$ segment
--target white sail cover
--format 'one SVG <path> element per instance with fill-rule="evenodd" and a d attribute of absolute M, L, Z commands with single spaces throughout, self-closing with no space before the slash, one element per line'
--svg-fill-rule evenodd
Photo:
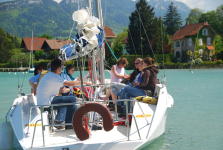
<path fill-rule="evenodd" d="M 60 58 L 64 60 L 70 60 L 87 55 L 89 53 L 94 49 L 102 46 L 104 38 L 104 32 L 100 25 L 99 19 L 89 14 L 88 10 L 84 9 L 80 9 L 82 10 L 75 11 L 72 16 L 74 22 L 75 21 L 77 24 L 77 28 L 78 34 L 72 39 L 73 41 L 73 43 L 68 45 L 63 46 L 60 50 Z"/>

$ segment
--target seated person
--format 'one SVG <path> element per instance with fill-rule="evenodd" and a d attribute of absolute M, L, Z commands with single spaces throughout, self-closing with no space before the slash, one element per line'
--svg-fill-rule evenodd
<path fill-rule="evenodd" d="M 79 78 L 75 78 L 72 76 L 74 73 L 75 69 L 74 65 L 68 64 L 70 65 L 65 66 L 67 67 L 65 68 L 63 73 L 61 73 L 61 77 L 65 80 L 63 81 L 73 81 L 77 84 L 75 85 L 81 85 L 81 82 Z M 81 92 L 81 89 L 80 87 L 74 88 L 70 86 L 71 87 L 66 87 L 70 89 L 71 90 L 67 93 L 66 94 L 71 95 L 73 94 L 75 88 L 76 92 L 74 93 L 78 93 L 78 91 L 80 91 L 79 94 L 83 93 L 84 92 L 84 96 L 86 96 L 86 98 L 90 95 L 88 94 L 92 94 L 93 90 L 92 92 L 93 89 L 90 87 L 86 87 L 85 85 L 84 89 L 82 89 L 83 92 Z M 92 83 L 83 81 L 83 85 L 84 84 L 88 85 Z M 65 95 L 65 94 L 61 94 L 64 95 Z"/>
<path fill-rule="evenodd" d="M 125 78 L 122 82 L 121 80 L 121 84 L 117 84 L 111 85 L 111 90 L 115 96 L 116 95 L 117 95 L 118 92 L 124 87 L 128 85 L 133 83 L 133 82 L 137 80 L 136 78 L 137 78 L 140 72 L 139 69 L 140 66 L 142 66 L 143 60 L 142 58 L 136 58 L 134 62 L 135 70 L 131 73 L 129 77 Z"/>
<path fill-rule="evenodd" d="M 117 64 L 112 66 L 111 71 L 111 84 L 112 82 L 114 86 L 115 85 L 119 83 L 124 79 L 129 77 L 125 72 L 125 68 L 127 64 L 128 66 L 128 62 L 126 58 L 123 57 L 121 58 L 117 61 Z M 117 98 L 117 96 L 112 92 L 114 91 L 111 91 L 111 95 L 113 100 L 116 100 Z"/>
<path fill-rule="evenodd" d="M 60 91 L 60 95 L 64 89 L 62 88 L 65 86 L 73 86 L 77 85 L 77 83 L 73 81 L 64 81 L 64 79 L 60 76 L 62 69 L 62 64 L 61 60 L 57 59 L 56 59 L 51 62 L 51 71 L 50 71 L 45 75 L 41 79 L 37 88 L 37 95 L 36 93 L 37 99 L 37 105 L 46 105 L 62 103 L 72 103 L 76 102 L 76 97 L 74 96 L 58 96 L 58 92 Z M 74 111 L 76 107 L 75 104 L 71 106 L 62 106 L 58 107 L 58 111 L 55 119 L 55 123 L 58 124 L 63 124 L 66 118 L 67 109 L 71 107 Z M 71 117 L 68 122 L 71 122 L 72 118 L 73 117 Z M 63 128 L 63 126 L 59 126 L 62 128 Z"/>
<path fill-rule="evenodd" d="M 35 65 L 34 76 L 30 77 L 29 79 L 29 83 L 31 87 L 31 93 L 35 95 L 36 95 L 36 90 L 38 83 L 40 79 L 41 73 L 43 70 L 43 66 L 41 65 L 37 65 L 36 67 Z"/>
<path fill-rule="evenodd" d="M 117 95 L 120 96 L 120 99 L 129 99 L 133 97 L 149 95 L 150 96 L 152 96 L 154 92 L 155 88 L 155 86 L 158 82 L 157 78 L 158 70 L 156 66 L 154 65 L 154 61 L 152 58 L 148 57 L 143 59 L 143 64 L 140 64 L 139 68 L 140 74 L 138 74 L 137 81 L 135 79 L 134 82 L 133 81 L 132 85 L 129 85 L 121 89 Z M 131 109 L 129 105 L 129 110 Z"/>

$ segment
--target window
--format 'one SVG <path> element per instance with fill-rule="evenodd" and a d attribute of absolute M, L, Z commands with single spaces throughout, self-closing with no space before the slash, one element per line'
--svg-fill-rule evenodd
<path fill-rule="evenodd" d="M 203 44 L 203 40 L 201 39 L 199 39 L 199 46 L 202 46 Z"/>
<path fill-rule="evenodd" d="M 176 55 L 176 58 L 180 58 L 180 52 L 178 50 L 175 55 Z"/>
<path fill-rule="evenodd" d="M 190 46 L 191 48 L 192 44 L 192 39 L 190 37 L 188 40 L 188 46 Z"/>
<path fill-rule="evenodd" d="M 176 47 L 180 47 L 180 41 L 176 41 L 175 46 Z"/>
<path fill-rule="evenodd" d="M 207 37 L 207 45 L 211 45 L 211 38 L 209 37 Z"/>
<path fill-rule="evenodd" d="M 207 36 L 208 34 L 208 29 L 206 28 L 205 27 L 202 31 L 202 35 Z"/>

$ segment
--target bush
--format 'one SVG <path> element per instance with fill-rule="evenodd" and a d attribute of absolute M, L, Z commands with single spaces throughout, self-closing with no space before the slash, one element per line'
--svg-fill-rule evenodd
<path fill-rule="evenodd" d="M 8 63 L 0 63 L 0 68 L 7 68 L 8 67 Z"/>
<path fill-rule="evenodd" d="M 223 60 L 223 51 L 219 51 L 221 52 L 217 52 L 216 55 L 216 59 L 220 59 Z"/>
<path fill-rule="evenodd" d="M 37 65 L 41 65 L 45 68 L 43 69 L 47 69 L 48 62 L 49 64 L 51 60 L 39 59 L 41 60 L 35 61 L 34 62 L 35 67 Z"/>

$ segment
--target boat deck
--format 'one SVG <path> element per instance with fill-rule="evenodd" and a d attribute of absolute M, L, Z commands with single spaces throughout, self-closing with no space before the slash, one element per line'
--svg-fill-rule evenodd
<path fill-rule="evenodd" d="M 48 149 L 46 148 L 52 149 L 50 148 L 55 149 L 55 147 L 60 148 L 58 149 L 65 148 L 70 148 L 75 149 L 73 148 L 84 149 L 89 149 L 87 148 L 88 146 L 90 150 L 97 149 L 100 147 L 103 149 L 109 149 L 109 147 L 113 147 L 112 150 L 116 144 L 119 145 L 122 143 L 123 146 L 127 143 L 129 143 L 128 138 L 126 135 L 127 133 L 127 128 L 124 126 L 115 126 L 113 130 L 107 132 L 103 130 L 99 130 L 91 131 L 89 140 L 81 141 L 77 138 L 73 129 L 60 130 L 56 130 L 53 132 L 47 132 L 49 131 L 44 132 L 45 144 L 45 148 L 43 145 L 42 131 L 42 127 L 40 126 L 39 126 L 36 128 L 36 132 L 35 137 L 33 142 L 33 146 L 34 150 L 36 148 L 40 149 L 41 147 L 44 149 Z M 31 148 L 32 138 L 33 135 L 29 134 L 22 141 L 27 147 L 26 146 L 27 149 Z M 139 143 L 140 141 L 141 140 L 137 141 L 134 140 L 135 143 Z M 33 133 L 31 128 L 29 133 Z M 134 147 L 134 143 L 132 146 Z"/>

